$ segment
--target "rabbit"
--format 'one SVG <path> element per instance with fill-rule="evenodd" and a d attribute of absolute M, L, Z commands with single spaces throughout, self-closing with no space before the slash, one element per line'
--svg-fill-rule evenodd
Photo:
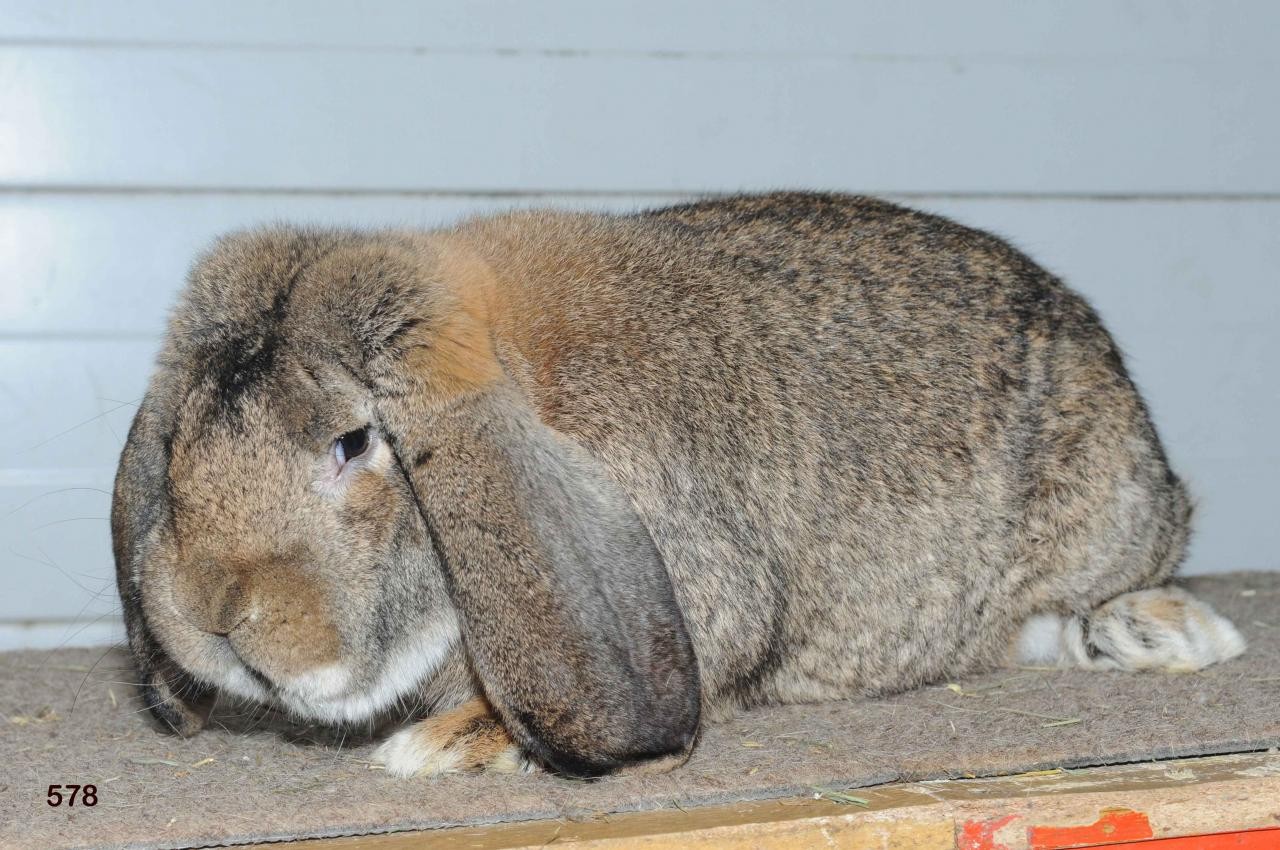
<path fill-rule="evenodd" d="M 756 706 L 887 694 L 1013 661 L 1102 669 L 1197 669 L 1242 653 L 1241 635 L 1207 605 L 1169 583 L 1187 547 L 1192 501 L 1173 471 L 1115 345 L 1086 301 L 999 237 L 867 196 L 779 192 L 718 198 L 627 214 L 517 210 L 432 231 L 262 227 L 222 237 L 192 268 L 122 454 L 113 497 L 112 528 L 120 596 L 145 703 L 162 724 L 185 736 L 201 728 L 210 694 L 233 694 L 324 724 L 398 723 L 375 756 L 398 776 L 481 769 L 539 769 L 574 778 L 671 769 L 688 758 L 703 725 Z"/>

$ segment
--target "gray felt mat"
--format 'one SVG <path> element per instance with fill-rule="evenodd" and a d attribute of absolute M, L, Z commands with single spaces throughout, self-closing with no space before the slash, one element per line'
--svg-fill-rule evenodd
<path fill-rule="evenodd" d="M 913 779 L 1004 774 L 1057 766 L 1066 767 L 1262 749 L 1280 744 L 1280 574 L 1237 574 L 1221 578 L 1190 580 L 1190 586 L 1238 624 L 1251 643 L 1244 658 L 1197 674 L 1173 675 L 1006 670 L 964 679 L 958 692 L 944 684 L 895 697 L 754 711 L 706 730 L 700 747 L 687 766 L 667 775 L 579 783 L 540 775 L 454 775 L 432 780 L 396 780 L 368 766 L 369 744 L 314 743 L 318 730 L 207 731 L 187 741 L 158 734 L 139 711 L 125 656 L 112 650 L 0 653 L 0 847 L 182 848 L 259 840 L 328 836 L 695 805 L 811 793 L 811 785 L 847 787 Z M 99 805 L 52 808 L 45 803 L 49 784 L 96 784 Z M 229 726 L 249 727 L 252 718 L 225 718 Z"/>

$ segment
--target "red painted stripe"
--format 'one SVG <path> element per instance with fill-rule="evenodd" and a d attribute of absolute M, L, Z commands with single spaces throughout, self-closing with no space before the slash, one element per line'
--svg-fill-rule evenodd
<path fill-rule="evenodd" d="M 1239 831 L 1206 835 L 1169 838 L 1106 845 L 1106 850 L 1123 850 L 1128 847 L 1132 850 L 1280 850 L 1280 828 L 1266 828 L 1257 830 Z"/>
<path fill-rule="evenodd" d="M 1028 843 L 1031 850 L 1066 850 L 1072 848 L 1096 846 L 1151 838 L 1154 834 L 1147 816 L 1142 813 L 1126 809 L 1105 809 L 1097 821 L 1090 825 L 1064 827 L 1050 826 L 1031 826 L 1028 831 Z"/>
<path fill-rule="evenodd" d="M 970 820 L 962 824 L 959 833 L 956 837 L 957 850 L 1008 850 L 1007 844 L 995 842 L 995 833 L 1019 817 L 1012 814 L 998 819 L 984 820 Z"/>

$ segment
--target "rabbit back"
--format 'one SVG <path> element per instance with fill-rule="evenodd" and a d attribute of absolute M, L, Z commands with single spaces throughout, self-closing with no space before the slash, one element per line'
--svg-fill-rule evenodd
<path fill-rule="evenodd" d="M 708 201 L 628 216 L 521 213 L 473 222 L 457 231 L 507 285 L 496 326 L 499 353 L 549 424 L 583 444 L 623 487 L 652 534 L 672 580 L 699 661 L 706 706 L 820 699 L 895 691 L 999 659 L 1024 619 L 1036 611 L 1085 612 L 1120 593 L 1160 583 L 1178 566 L 1186 542 L 1190 507 L 1113 342 L 1085 301 L 1002 239 L 937 217 L 868 198 L 798 192 Z"/>

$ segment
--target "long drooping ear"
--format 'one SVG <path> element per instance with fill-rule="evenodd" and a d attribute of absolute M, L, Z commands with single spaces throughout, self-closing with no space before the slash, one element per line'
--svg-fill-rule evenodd
<path fill-rule="evenodd" d="M 574 776 L 595 776 L 653 760 L 683 760 L 695 741 L 701 711 L 697 663 L 666 571 L 649 534 L 625 494 L 584 449 L 545 425 L 513 386 L 501 380 L 480 392 L 462 397 L 421 422 L 397 418 L 390 435 L 431 534 L 461 620 L 464 641 L 487 696 L 516 740 L 533 756 L 555 771 Z"/>
<path fill-rule="evenodd" d="M 205 724 L 204 705 L 205 690 L 168 658 L 148 628 L 142 609 L 141 565 L 154 545 L 154 541 L 169 513 L 167 489 L 168 451 L 153 392 L 143 401 L 133 422 L 121 457 L 114 488 L 111 523 L 118 589 L 130 648 L 140 675 L 139 684 L 144 704 L 165 727 L 183 736 L 194 734 Z"/>

